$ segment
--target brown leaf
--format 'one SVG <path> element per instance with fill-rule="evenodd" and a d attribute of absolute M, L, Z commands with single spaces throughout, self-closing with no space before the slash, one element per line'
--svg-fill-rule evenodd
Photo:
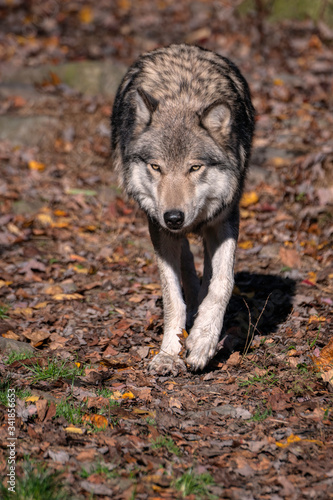
<path fill-rule="evenodd" d="M 87 407 L 88 409 L 92 408 L 96 408 L 101 409 L 101 408 L 109 406 L 110 402 L 109 399 L 101 396 L 102 397 L 88 397 L 87 400 Z"/>
<path fill-rule="evenodd" d="M 177 399 L 173 397 L 172 396 L 169 400 L 169 407 L 171 408 L 175 408 L 173 407 L 180 409 L 182 408 L 182 404 L 181 404 L 180 400 Z"/>
<path fill-rule="evenodd" d="M 50 333 L 48 331 L 40 330 L 27 330 L 23 332 L 23 335 L 30 340 L 32 344 L 36 344 L 50 337 Z"/>
<path fill-rule="evenodd" d="M 119 355 L 118 354 L 119 352 L 112 347 L 110 343 L 104 352 L 104 356 L 106 357 Z"/>
<path fill-rule="evenodd" d="M 241 354 L 237 351 L 233 353 L 232 353 L 228 360 L 227 360 L 226 364 L 229 366 L 236 366 L 241 362 L 242 358 Z"/>
<path fill-rule="evenodd" d="M 135 396 L 140 399 L 148 402 L 151 401 L 151 388 L 147 387 L 141 387 L 143 388 L 139 388 L 133 389 Z"/>
<path fill-rule="evenodd" d="M 88 450 L 84 450 L 79 453 L 76 457 L 76 461 L 77 460 L 81 462 L 90 461 L 94 460 L 96 453 L 96 452 L 95 448 L 89 448 Z"/>
<path fill-rule="evenodd" d="M 280 258 L 283 264 L 289 267 L 294 268 L 300 268 L 301 266 L 301 259 L 299 254 L 297 250 L 283 247 L 281 247 L 279 253 Z"/>
<path fill-rule="evenodd" d="M 45 422 L 53 418 L 56 414 L 56 406 L 54 402 L 52 400 L 51 402 L 44 420 Z"/>
<path fill-rule="evenodd" d="M 271 394 L 268 398 L 268 403 L 273 411 L 281 411 L 287 408 L 289 408 L 293 406 L 290 402 L 291 394 L 286 394 L 281 391 L 278 389 L 274 389 Z"/>
<path fill-rule="evenodd" d="M 45 399 L 38 399 L 40 400 L 36 401 L 37 412 L 39 420 L 42 421 L 44 420 L 47 413 L 48 407 L 48 401 Z"/>

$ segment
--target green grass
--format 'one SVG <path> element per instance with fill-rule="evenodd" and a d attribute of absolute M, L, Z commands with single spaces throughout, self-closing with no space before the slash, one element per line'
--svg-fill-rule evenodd
<path fill-rule="evenodd" d="M 73 496 L 68 495 L 63 485 L 63 481 L 59 479 L 61 473 L 48 470 L 44 466 L 31 464 L 33 463 L 26 461 L 22 464 L 23 470 L 23 475 L 21 476 L 16 475 L 15 493 L 11 491 L 9 491 L 7 485 L 0 484 L 0 497 L 4 500 L 70 500 Z"/>
<path fill-rule="evenodd" d="M 272 411 L 271 408 L 267 408 L 262 411 L 259 407 L 258 405 L 257 408 L 257 409 L 253 416 L 249 420 L 249 421 L 258 422 L 264 421 L 266 418 L 272 415 Z"/>
<path fill-rule="evenodd" d="M 60 417 L 64 417 L 70 424 L 78 425 L 82 423 L 82 417 L 86 412 L 84 406 L 75 406 L 73 402 L 68 400 L 66 400 L 58 403 L 56 407 L 56 413 L 55 418 Z"/>
<path fill-rule="evenodd" d="M 297 202 L 301 202 L 306 200 L 306 193 L 304 192 L 300 192 L 300 193 L 296 195 L 295 199 Z"/>
<path fill-rule="evenodd" d="M 59 360 L 56 358 L 48 358 L 46 366 L 41 366 L 37 363 L 31 366 L 27 366 L 27 369 L 33 373 L 33 377 L 34 381 L 39 381 L 53 379 L 51 380 L 56 380 L 62 378 L 72 379 L 78 376 L 81 376 L 84 372 L 84 368 L 78 367 L 75 365 L 71 367 L 67 360 Z"/>
<path fill-rule="evenodd" d="M 113 393 L 114 392 L 109 389 L 110 388 L 104 387 L 96 390 L 96 395 L 99 396 L 109 399 L 110 406 L 118 406 L 120 405 L 119 402 L 114 399 L 112 399 Z"/>
<path fill-rule="evenodd" d="M 154 449 L 158 449 L 163 448 L 170 452 L 171 453 L 177 455 L 175 456 L 179 456 L 183 453 L 179 447 L 178 448 L 172 439 L 168 437 L 164 436 L 159 436 L 154 440 L 152 442 L 152 448 Z"/>
<path fill-rule="evenodd" d="M 309 366 L 305 363 L 301 363 L 297 364 L 297 367 L 296 367 L 299 373 L 305 374 L 309 373 Z"/>
<path fill-rule="evenodd" d="M 8 389 L 10 389 L 14 388 L 15 390 L 15 398 L 18 399 L 25 399 L 31 395 L 31 392 L 27 389 L 21 389 L 15 388 L 11 379 L 8 375 L 4 380 L 0 381 L 0 403 L 4 405 L 4 406 L 8 406 L 8 398 L 7 400 Z"/>
<path fill-rule="evenodd" d="M 314 347 L 317 341 L 320 334 L 321 328 L 321 323 L 319 323 L 318 330 L 317 334 L 314 340 L 310 342 L 308 339 L 307 342 L 311 350 Z"/>
<path fill-rule="evenodd" d="M 106 387 L 103 387 L 96 390 L 96 394 L 99 396 L 107 398 L 111 398 L 113 395 L 113 391 Z"/>
<path fill-rule="evenodd" d="M 8 312 L 9 308 L 8 306 L 2 305 L 0 307 L 0 319 L 8 319 L 9 317 L 6 313 Z"/>
<path fill-rule="evenodd" d="M 255 375 L 246 380 L 239 380 L 238 385 L 241 387 L 248 387 L 260 384 L 270 387 L 277 384 L 279 381 L 279 377 L 269 370 L 265 374 L 261 375 Z"/>
<path fill-rule="evenodd" d="M 151 417 L 146 417 L 146 421 L 147 425 L 150 425 L 156 427 L 157 424 L 155 419 Z"/>
<path fill-rule="evenodd" d="M 99 474 L 103 475 L 107 479 L 111 479 L 119 477 L 119 473 L 115 470 L 112 470 L 114 467 L 111 463 L 111 471 L 110 468 L 106 463 L 102 462 L 98 462 L 92 467 L 90 471 L 87 471 L 83 466 L 79 475 L 83 478 L 88 478 L 90 475 L 95 474 Z"/>
<path fill-rule="evenodd" d="M 12 351 L 8 356 L 7 360 L 5 362 L 6 365 L 12 364 L 13 362 L 22 360 L 29 359 L 35 356 L 35 353 L 31 352 L 22 352 Z"/>
<path fill-rule="evenodd" d="M 179 491 L 183 497 L 190 495 L 195 495 L 197 499 L 216 499 L 218 498 L 210 493 L 210 486 L 213 486 L 215 483 L 213 478 L 209 473 L 195 474 L 191 468 L 173 483 L 173 487 Z"/>

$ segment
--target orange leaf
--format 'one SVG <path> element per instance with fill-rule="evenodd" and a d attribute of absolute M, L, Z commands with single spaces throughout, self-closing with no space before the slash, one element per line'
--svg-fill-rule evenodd
<path fill-rule="evenodd" d="M 256 192 L 254 191 L 250 191 L 252 192 L 247 192 L 243 193 L 242 197 L 240 201 L 240 205 L 242 208 L 246 208 L 251 205 L 258 203 L 259 199 L 259 198 Z"/>
<path fill-rule="evenodd" d="M 92 22 L 94 16 L 93 15 L 93 11 L 90 6 L 86 6 L 82 8 L 79 13 L 79 17 L 80 21 L 84 24 L 88 24 Z"/>
<path fill-rule="evenodd" d="M 303 442 L 313 443 L 321 446 L 324 444 L 320 441 L 315 439 L 303 439 L 296 435 L 292 434 L 287 438 L 287 439 L 286 443 L 278 442 L 274 443 L 279 447 L 284 448 L 289 446 L 291 444 L 302 441 Z"/>
<path fill-rule="evenodd" d="M 245 240 L 247 241 L 241 242 L 239 243 L 238 246 L 243 249 L 249 249 L 253 248 L 253 242 L 249 240 Z"/>
<path fill-rule="evenodd" d="M 130 391 L 129 391 L 125 393 L 121 396 L 122 398 L 123 399 L 133 399 L 135 398 L 134 394 Z"/>
<path fill-rule="evenodd" d="M 34 160 L 30 160 L 28 163 L 28 165 L 31 170 L 40 171 L 44 171 L 45 169 L 45 164 L 38 162 Z"/>
<path fill-rule="evenodd" d="M 99 428 L 105 428 L 108 426 L 108 422 L 107 418 L 101 415 L 91 414 L 93 415 L 85 414 L 82 418 L 83 421 L 91 424 Z"/>
<path fill-rule="evenodd" d="M 187 338 L 189 334 L 188 333 L 185 329 L 182 329 L 182 334 L 184 339 L 186 339 Z"/>
<path fill-rule="evenodd" d="M 75 260 L 81 262 L 87 261 L 85 260 L 87 259 L 79 255 L 75 254 L 71 254 L 70 257 L 71 260 Z"/>
<path fill-rule="evenodd" d="M 311 356 L 312 360 L 316 366 L 318 370 L 324 372 L 329 371 L 333 369 L 333 337 L 332 337 L 329 342 L 321 351 L 318 357 L 315 356 Z"/>

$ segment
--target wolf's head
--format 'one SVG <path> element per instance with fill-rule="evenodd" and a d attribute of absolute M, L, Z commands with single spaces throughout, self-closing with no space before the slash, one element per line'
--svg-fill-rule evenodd
<path fill-rule="evenodd" d="M 150 218 L 154 219 L 163 227 L 173 232 L 189 231 L 201 223 L 211 219 L 224 209 L 237 201 L 245 166 L 245 154 L 233 136 L 233 123 L 231 111 L 227 104 L 219 100 L 202 109 L 186 102 L 186 99 L 160 102 L 141 88 L 135 92 L 135 125 L 130 143 L 123 158 L 124 168 L 124 183 L 127 193 L 133 197 Z"/>
<path fill-rule="evenodd" d="M 155 220 L 164 228 L 176 233 L 190 231 L 202 223 L 212 219 L 224 210 L 238 202 L 249 157 L 254 126 L 254 112 L 247 83 L 237 68 L 227 59 L 200 48 L 181 44 L 155 50 L 140 57 L 125 76 L 117 92 L 112 115 L 112 137 L 113 163 L 120 176 L 122 184 L 129 195 L 135 198 L 151 219 Z"/>

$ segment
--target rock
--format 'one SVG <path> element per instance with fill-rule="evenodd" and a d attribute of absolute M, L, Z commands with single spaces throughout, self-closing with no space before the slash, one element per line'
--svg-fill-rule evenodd
<path fill-rule="evenodd" d="M 98 495 L 109 496 L 111 499 L 113 495 L 113 490 L 102 484 L 97 484 L 84 480 L 79 483 L 79 485 L 83 490 L 87 491 L 87 492 L 97 496 Z"/>
<path fill-rule="evenodd" d="M 30 106 L 37 104 L 41 104 L 51 101 L 49 100 L 57 101 L 59 97 L 54 95 L 48 94 L 43 93 L 36 89 L 35 85 L 32 83 L 28 83 L 12 82 L 10 83 L 0 83 L 0 98 L 5 99 L 12 96 L 19 96 L 28 101 Z"/>
<path fill-rule="evenodd" d="M 261 258 L 276 259 L 279 257 L 279 253 L 281 246 L 281 245 L 277 243 L 272 243 L 274 244 L 270 244 L 263 246 L 259 254 Z"/>
<path fill-rule="evenodd" d="M 5 337 L 0 337 L 0 352 L 3 354 L 8 354 L 13 351 L 20 353 L 27 353 L 29 354 L 34 352 L 34 351 L 33 347 L 29 344 L 11 339 L 3 338 Z"/>
<path fill-rule="evenodd" d="M 48 142 L 53 137 L 60 126 L 60 122 L 57 118 L 46 116 L 15 116 L 5 115 L 0 117 L 0 140 L 9 140 L 14 144 L 36 146 L 44 142 Z"/>
<path fill-rule="evenodd" d="M 2 74 L 2 82 L 8 86 L 8 84 L 15 85 L 19 82 L 21 86 L 40 84 L 51 79 L 50 75 L 53 73 L 59 78 L 60 82 L 78 91 L 88 95 L 96 95 L 101 94 L 108 97 L 114 97 L 120 82 L 126 72 L 127 68 L 124 64 L 107 61 L 79 61 L 77 62 L 70 62 L 59 65 L 45 65 L 38 67 L 32 67 L 14 68 L 7 66 L 6 70 Z"/>

